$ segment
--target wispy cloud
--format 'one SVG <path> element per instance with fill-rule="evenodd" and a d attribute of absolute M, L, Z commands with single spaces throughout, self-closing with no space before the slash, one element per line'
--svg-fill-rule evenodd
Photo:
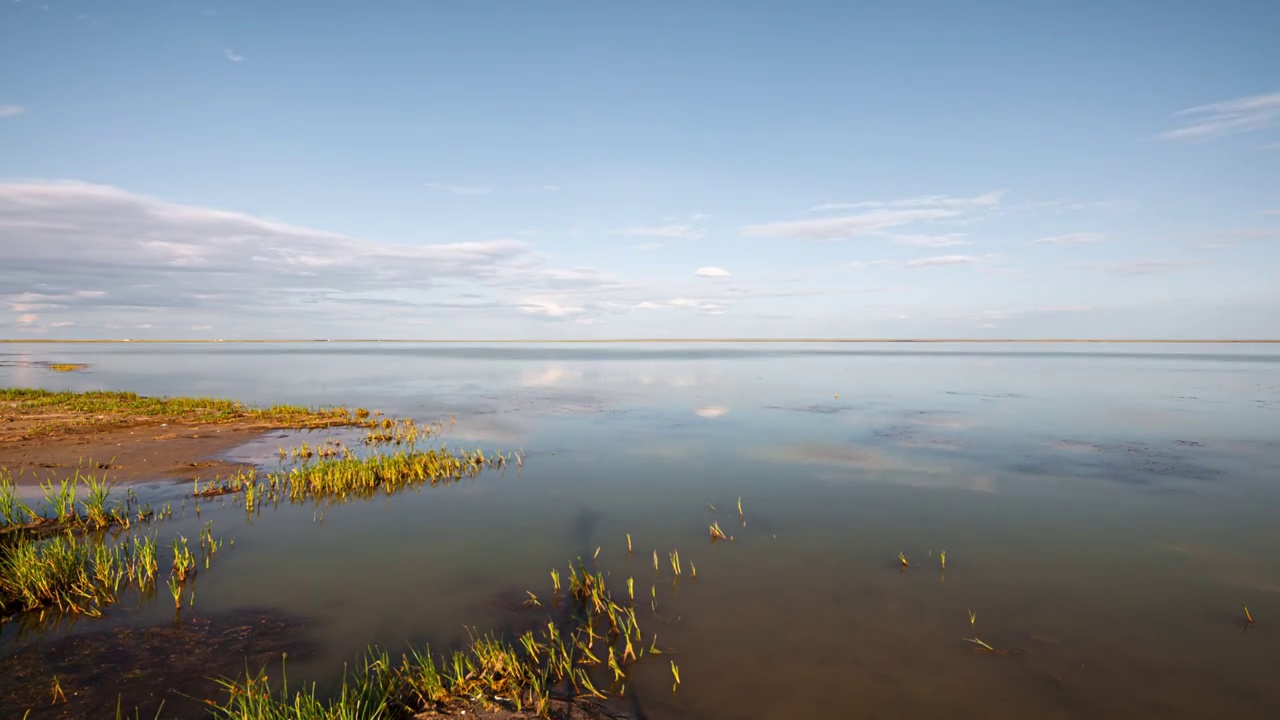
<path fill-rule="evenodd" d="M 224 48 L 224 55 L 227 60 L 234 63 L 241 63 L 246 59 L 244 55 L 238 54 L 233 50 L 229 48 Z"/>
<path fill-rule="evenodd" d="M 1105 235 L 1100 233 L 1086 232 L 1073 233 L 1039 238 L 1031 241 L 1031 244 L 1054 245 L 1073 245 L 1092 244 L 1100 242 L 1105 239 Z"/>
<path fill-rule="evenodd" d="M 932 235 L 916 234 L 894 235 L 892 241 L 894 245 L 921 248 L 935 248 L 968 245 L 973 243 L 964 239 L 964 233 L 951 233 L 950 234 Z"/>
<path fill-rule="evenodd" d="M 659 226 L 642 226 L 627 228 L 616 231 L 620 235 L 644 237 L 656 237 L 687 240 L 697 240 L 705 236 L 705 231 L 696 225 L 685 223 L 676 223 Z"/>
<path fill-rule="evenodd" d="M 1248 132 L 1273 126 L 1280 122 L 1280 92 L 1246 97 L 1194 107 L 1176 112 L 1172 115 L 1183 123 L 1181 127 L 1161 133 L 1157 138 L 1163 140 L 1184 140 L 1213 138 L 1229 134 Z"/>
<path fill-rule="evenodd" d="M 908 210 L 883 210 L 855 215 L 823 219 L 777 222 L 744 226 L 740 231 L 743 236 L 786 237 L 809 241 L 829 241 L 873 234 L 889 228 L 901 226 L 920 221 L 948 218 L 958 215 L 958 211 L 935 208 Z"/>
<path fill-rule="evenodd" d="M 1201 248 L 1212 249 L 1230 247 L 1250 242 L 1280 239 L 1280 227 L 1252 227 L 1217 231 L 1209 234 L 1212 239 L 1200 245 Z"/>
<path fill-rule="evenodd" d="M 432 189 L 444 191 L 459 195 L 488 195 L 492 189 L 486 186 L 474 185 L 460 185 L 432 182 L 434 183 L 426 183 L 425 186 Z"/>
<path fill-rule="evenodd" d="M 25 110 L 24 106 L 14 105 L 0 105 L 0 118 L 8 117 L 12 117 L 23 114 Z"/>
<path fill-rule="evenodd" d="M 903 267 L 910 269 L 939 266 L 962 265 L 970 265 L 978 262 L 979 258 L 971 255 L 949 255 L 935 256 L 911 260 L 904 263 Z"/>
<path fill-rule="evenodd" d="M 946 208 L 974 208 L 998 206 L 1006 191 L 992 191 L 973 197 L 956 197 L 945 195 L 920 196 L 892 201 L 831 202 L 811 207 L 806 212 L 822 212 L 842 210 L 881 208 L 941 207 Z"/>
<path fill-rule="evenodd" d="M 1117 275 L 1134 276 L 1154 274 L 1179 270 L 1199 265 L 1201 263 L 1194 261 L 1168 260 L 1146 260 L 1116 263 L 1091 263 L 1068 265 L 1066 269 L 1082 269 L 1095 270 Z"/>
<path fill-rule="evenodd" d="M 885 203 L 877 201 L 862 201 L 858 202 L 834 202 L 821 204 L 808 208 L 805 212 L 820 212 L 839 211 L 857 209 L 865 209 L 883 207 Z"/>
<path fill-rule="evenodd" d="M 721 278 L 728 277 L 732 274 L 723 268 L 710 266 L 700 268 L 695 271 L 695 276 L 710 278 Z"/>
<path fill-rule="evenodd" d="M 788 237 L 811 242 L 829 241 L 878 234 L 888 229 L 920 222 L 947 220 L 957 221 L 960 216 L 991 210 L 999 205 L 1005 191 L 994 191 L 973 197 L 955 197 L 943 195 L 922 196 L 888 202 L 868 201 L 853 203 L 830 203 L 809 208 L 811 212 L 838 209 L 870 209 L 866 212 L 846 216 L 755 224 L 742 227 L 739 232 L 744 236 Z"/>

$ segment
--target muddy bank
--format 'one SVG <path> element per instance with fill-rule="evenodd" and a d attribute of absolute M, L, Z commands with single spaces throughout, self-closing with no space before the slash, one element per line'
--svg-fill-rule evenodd
<path fill-rule="evenodd" d="M 69 476 L 78 468 L 98 474 L 105 471 L 108 477 L 119 482 L 139 482 L 172 479 L 181 480 L 227 476 L 249 466 L 217 459 L 220 455 L 281 426 L 251 421 L 211 424 L 185 424 L 141 422 L 116 427 L 87 429 L 79 432 L 47 436 L 31 436 L 12 426 L 23 422 L 16 418 L 0 430 L 0 468 L 7 468 L 21 486 Z"/>

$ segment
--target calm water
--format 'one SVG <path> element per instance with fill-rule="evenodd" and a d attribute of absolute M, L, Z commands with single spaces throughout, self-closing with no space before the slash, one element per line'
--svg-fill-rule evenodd
<path fill-rule="evenodd" d="M 194 538 L 204 520 L 235 542 L 198 581 L 197 613 L 277 607 L 310 619 L 305 638 L 317 651 L 289 673 L 329 681 L 371 642 L 399 650 L 407 639 L 441 649 L 466 637 L 463 626 L 491 629 L 527 624 L 530 611 L 510 608 L 526 591 L 549 592 L 548 570 L 601 548 L 600 566 L 649 590 L 653 548 L 661 554 L 659 644 L 676 649 L 684 685 L 673 696 L 666 657 L 636 666 L 634 696 L 648 718 L 943 717 L 957 718 L 1280 717 L 1280 435 L 1280 349 L 1257 346 L 548 346 L 8 346 L 2 359 L 90 362 L 91 372 L 66 376 L 14 364 L 0 367 L 0 385 L 229 396 L 255 403 L 356 404 L 426 421 L 456 415 L 448 443 L 528 453 L 523 472 L 486 473 L 473 482 L 334 507 L 317 523 L 312 506 L 282 507 L 246 523 L 243 510 L 215 505 L 157 526 L 162 538 L 181 531 Z M 164 596 L 139 610 L 121 608 L 72 632 L 167 621 L 173 613 Z M 665 555 L 673 548 L 698 565 L 698 579 L 672 590 Z M 275 436 L 236 451 L 236 457 L 274 464 Z M 716 518 L 736 539 L 710 546 L 706 525 Z M 1010 655 L 981 654 L 963 640 L 974 635 Z M 5 654 L 49 638 L 18 638 L 8 631 Z M 151 497 L 178 497 L 186 485 L 150 488 Z M 1258 622 L 1242 633 L 1244 601 Z M 748 525 L 738 526 L 734 504 L 741 496 Z M 625 533 L 635 538 L 636 560 L 626 559 Z M 948 553 L 946 578 L 938 571 L 938 550 Z M 900 574 L 899 550 L 913 562 Z"/>

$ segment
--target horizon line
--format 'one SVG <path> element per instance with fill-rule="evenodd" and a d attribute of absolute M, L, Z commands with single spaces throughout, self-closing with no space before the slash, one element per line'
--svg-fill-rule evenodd
<path fill-rule="evenodd" d="M 1149 338 L 999 338 L 993 339 L 971 338 L 615 338 L 593 339 L 427 339 L 396 338 L 392 339 L 360 338 L 274 338 L 191 339 L 85 338 L 0 338 L 0 344 L 251 344 L 335 343 L 352 344 L 358 343 L 483 344 L 572 344 L 677 343 L 719 344 L 752 343 L 854 343 L 877 344 L 900 343 L 1042 344 L 1060 343 L 1131 344 L 1280 344 L 1280 339 L 1206 338 L 1171 339 Z"/>

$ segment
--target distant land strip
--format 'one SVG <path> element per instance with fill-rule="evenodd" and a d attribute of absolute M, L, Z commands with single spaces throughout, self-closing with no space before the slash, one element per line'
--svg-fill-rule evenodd
<path fill-rule="evenodd" d="M 334 343 L 473 344 L 626 344 L 671 343 L 726 344 L 761 343 L 775 344 L 798 343 L 843 343 L 876 344 L 903 343 L 932 344 L 960 343 L 971 344 L 1054 344 L 1077 343 L 1108 344 L 1280 344 L 1280 339 L 1131 339 L 1079 338 L 994 339 L 956 338 L 622 338 L 600 339 L 498 339 L 476 340 L 450 339 L 190 339 L 75 339 L 12 338 L 0 340 L 0 344 L 233 344 Z"/>

